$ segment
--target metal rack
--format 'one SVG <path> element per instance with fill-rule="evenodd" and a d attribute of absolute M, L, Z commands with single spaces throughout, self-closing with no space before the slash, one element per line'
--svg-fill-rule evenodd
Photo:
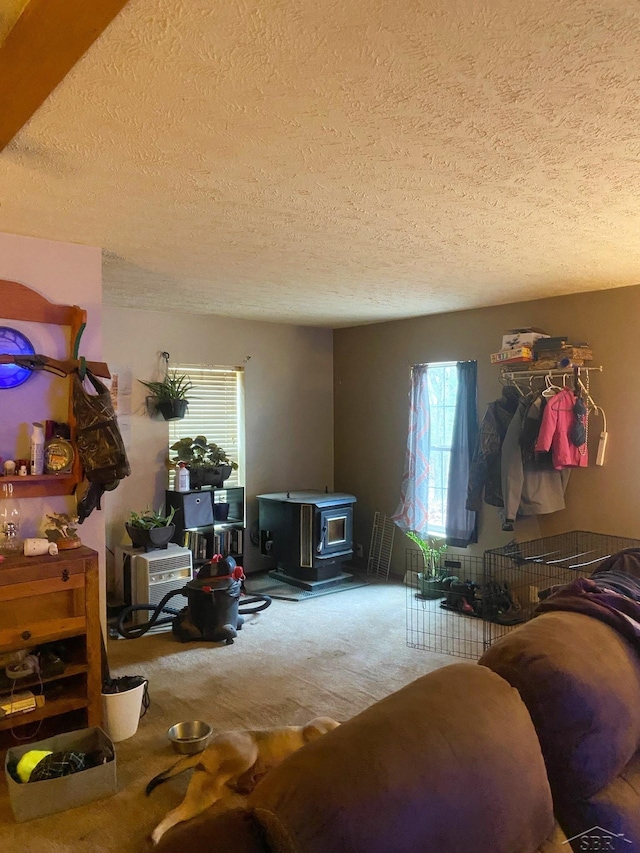
<path fill-rule="evenodd" d="M 534 369 L 528 370 L 501 370 L 501 379 L 506 379 L 516 382 L 521 379 L 544 378 L 548 377 L 553 378 L 565 378 L 572 375 L 575 379 L 586 377 L 587 381 L 591 372 L 602 372 L 602 366 L 593 367 L 589 366 L 570 366 L 566 368 L 554 368 L 539 370 Z"/>
<path fill-rule="evenodd" d="M 395 529 L 395 523 L 388 517 L 376 511 L 374 516 L 367 567 L 367 574 L 372 575 L 380 579 L 388 580 L 389 576 Z"/>

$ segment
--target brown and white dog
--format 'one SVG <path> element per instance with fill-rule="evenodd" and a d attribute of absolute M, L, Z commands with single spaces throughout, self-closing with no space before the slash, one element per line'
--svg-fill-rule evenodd
<path fill-rule="evenodd" d="M 189 769 L 195 770 L 181 804 L 167 814 L 151 834 L 152 841 L 157 844 L 166 831 L 178 823 L 192 818 L 211 806 L 226 795 L 234 793 L 248 794 L 266 773 L 304 745 L 337 727 L 339 723 L 329 717 L 317 717 L 304 726 L 288 726 L 264 730 L 222 732 L 215 736 L 203 752 L 179 759 L 175 764 L 152 779 L 148 784 L 146 790 L 147 795 L 160 784 Z"/>

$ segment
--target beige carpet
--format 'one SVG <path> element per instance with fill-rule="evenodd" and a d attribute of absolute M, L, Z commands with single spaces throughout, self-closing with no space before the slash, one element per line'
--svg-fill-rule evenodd
<path fill-rule="evenodd" d="M 24 824 L 15 824 L 4 780 L 0 789 L 0 849 L 5 853 L 103 853 L 135 853 L 148 850 L 147 836 L 163 815 L 180 801 L 189 778 L 187 774 L 156 789 L 148 799 L 144 793 L 146 782 L 177 759 L 166 737 L 166 729 L 175 722 L 197 718 L 209 722 L 215 730 L 303 723 L 317 715 L 329 715 L 343 721 L 426 672 L 454 662 L 458 659 L 406 647 L 406 588 L 400 583 L 381 583 L 299 603 L 276 600 L 269 609 L 248 619 L 233 646 L 200 643 L 180 644 L 168 633 L 148 635 L 136 640 L 109 640 L 108 653 L 113 676 L 143 674 L 149 681 L 151 705 L 135 736 L 116 745 L 118 792 L 114 797 Z"/>

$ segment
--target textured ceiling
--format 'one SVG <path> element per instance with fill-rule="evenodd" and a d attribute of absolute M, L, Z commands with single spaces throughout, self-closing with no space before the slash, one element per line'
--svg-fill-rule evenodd
<path fill-rule="evenodd" d="M 132 0 L 0 156 L 0 231 L 101 246 L 105 249 L 104 303 L 335 327 L 640 283 L 640 6 L 625 0 L 395 0 L 226 0 Z"/>

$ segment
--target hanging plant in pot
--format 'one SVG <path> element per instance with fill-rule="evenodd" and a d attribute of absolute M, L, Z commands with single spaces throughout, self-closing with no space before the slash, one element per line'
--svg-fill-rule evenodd
<path fill-rule="evenodd" d="M 430 537 L 423 539 L 413 531 L 407 531 L 406 536 L 417 544 L 422 554 L 423 562 L 423 570 L 418 575 L 418 595 L 422 598 L 432 599 L 444 597 L 446 591 L 443 582 L 448 573 L 440 567 L 440 558 L 447 548 L 447 543 L 438 544 L 438 539 Z"/>
<path fill-rule="evenodd" d="M 205 436 L 200 435 L 193 439 L 189 437 L 182 438 L 171 446 L 170 450 L 175 451 L 175 456 L 170 460 L 175 464 L 182 462 L 186 463 L 190 473 L 190 488 L 198 489 L 205 485 L 220 487 L 231 474 L 232 470 L 238 470 L 238 463 L 230 459 L 222 447 L 213 442 L 209 442 Z"/>
<path fill-rule="evenodd" d="M 132 511 L 125 526 L 134 547 L 143 547 L 146 552 L 157 549 L 166 549 L 175 532 L 175 525 L 172 520 L 176 511 L 173 507 L 168 515 L 162 515 L 160 508 L 157 512 L 150 509 L 145 510 L 142 514 Z"/>
<path fill-rule="evenodd" d="M 151 393 L 148 400 L 154 411 L 160 413 L 165 420 L 183 419 L 188 409 L 188 393 L 193 387 L 193 383 L 188 375 L 167 370 L 163 379 L 155 382 L 139 380 Z"/>

